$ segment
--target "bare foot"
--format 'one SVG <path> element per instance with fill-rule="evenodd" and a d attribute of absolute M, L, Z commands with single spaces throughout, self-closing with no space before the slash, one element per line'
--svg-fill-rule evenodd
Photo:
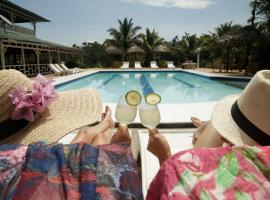
<path fill-rule="evenodd" d="M 195 117 L 191 117 L 191 120 L 194 126 L 198 127 L 205 123 L 205 121 L 201 121 L 201 120 Z"/>
<path fill-rule="evenodd" d="M 108 106 L 107 105 L 105 109 L 105 113 L 103 113 L 102 117 L 102 121 L 103 121 L 107 123 L 108 123 L 110 128 L 114 128 L 115 127 L 115 123 L 112 118 L 111 115 L 111 108 Z"/>
<path fill-rule="evenodd" d="M 117 132 L 112 136 L 111 141 L 110 143 L 113 144 L 121 143 L 125 142 L 131 144 L 131 139 L 129 134 L 128 127 L 126 126 L 119 126 Z"/>

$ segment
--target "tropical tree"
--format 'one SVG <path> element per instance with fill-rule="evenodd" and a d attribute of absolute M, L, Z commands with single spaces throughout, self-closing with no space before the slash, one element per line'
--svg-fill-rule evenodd
<path fill-rule="evenodd" d="M 108 55 L 105 50 L 104 46 L 101 44 L 97 42 L 84 42 L 80 48 L 84 51 L 84 63 L 88 65 L 86 66 L 96 67 L 105 66 L 105 67 L 110 65 L 110 59 Z"/>
<path fill-rule="evenodd" d="M 127 57 L 127 51 L 133 44 L 138 42 L 139 35 L 137 34 L 138 32 L 141 28 L 140 26 L 134 26 L 133 21 L 133 19 L 129 19 L 129 20 L 126 18 L 122 21 L 118 19 L 119 26 L 118 29 L 114 28 L 112 28 L 108 29 L 109 34 L 112 36 L 112 39 L 107 39 L 105 42 L 106 45 L 112 45 L 119 48 L 123 51 L 124 59 L 128 58 Z"/>
<path fill-rule="evenodd" d="M 196 34 L 190 35 L 190 34 L 185 32 L 185 36 L 182 37 L 182 39 L 179 44 L 180 44 L 180 49 L 184 55 L 185 57 L 185 59 L 194 60 L 195 58 L 196 50 L 198 46 L 198 42 L 197 39 Z"/>
<path fill-rule="evenodd" d="M 148 27 L 145 34 L 140 34 L 140 36 L 141 40 L 140 45 L 144 50 L 146 52 L 145 63 L 146 66 L 149 66 L 150 61 L 154 60 L 153 59 L 153 57 L 154 51 L 153 53 L 154 48 L 164 43 L 164 39 L 160 37 L 159 38 L 158 32 L 154 29 L 151 31 Z"/>

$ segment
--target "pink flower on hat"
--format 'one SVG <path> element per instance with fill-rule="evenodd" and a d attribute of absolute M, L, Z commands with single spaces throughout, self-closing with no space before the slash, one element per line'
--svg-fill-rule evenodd
<path fill-rule="evenodd" d="M 34 114 L 38 112 L 40 113 L 44 111 L 52 102 L 56 100 L 58 96 L 52 83 L 54 81 L 50 81 L 46 79 L 46 78 L 39 74 L 34 80 L 33 83 L 33 88 L 31 93 L 26 91 L 24 88 L 20 87 L 16 88 L 15 90 L 11 91 L 9 95 L 12 101 L 12 103 L 15 107 L 13 112 L 12 113 L 11 118 L 12 120 L 16 120 L 25 119 L 29 121 L 34 121 Z"/>

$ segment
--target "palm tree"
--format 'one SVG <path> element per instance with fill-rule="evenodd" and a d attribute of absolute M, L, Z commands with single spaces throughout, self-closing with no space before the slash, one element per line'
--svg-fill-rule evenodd
<path fill-rule="evenodd" d="M 159 37 L 158 32 L 154 29 L 151 31 L 148 27 L 146 30 L 146 34 L 140 34 L 141 41 L 141 45 L 143 49 L 144 49 L 146 53 L 146 57 L 145 62 L 146 62 L 146 66 L 149 66 L 150 61 L 153 60 L 153 52 L 154 48 L 164 43 L 164 39 Z"/>
<path fill-rule="evenodd" d="M 125 60 L 127 57 L 127 51 L 133 44 L 137 42 L 139 34 L 138 36 L 137 32 L 142 28 L 139 26 L 134 26 L 132 19 L 129 19 L 129 20 L 126 18 L 122 21 L 118 19 L 119 26 L 118 29 L 112 28 L 108 29 L 108 31 L 112 37 L 112 39 L 107 39 L 105 42 L 105 44 L 109 44 L 119 48 L 123 51 L 124 57 Z"/>
<path fill-rule="evenodd" d="M 196 50 L 198 46 L 198 42 L 197 39 L 196 34 L 190 35 L 190 34 L 185 32 L 185 36 L 183 36 L 181 41 L 180 42 L 180 48 L 183 53 L 184 54 L 186 59 L 191 59 L 191 61 L 194 57 L 195 51 Z"/>
<path fill-rule="evenodd" d="M 232 21 L 225 23 L 220 25 L 219 27 L 215 28 L 216 35 L 217 37 L 221 37 L 231 32 L 232 30 Z"/>

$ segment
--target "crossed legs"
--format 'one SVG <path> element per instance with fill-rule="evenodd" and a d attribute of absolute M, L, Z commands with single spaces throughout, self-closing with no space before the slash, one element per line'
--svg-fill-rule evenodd
<path fill-rule="evenodd" d="M 87 127 L 80 130 L 79 132 L 71 142 L 71 144 L 77 143 L 80 142 L 84 142 L 90 144 L 94 146 L 105 144 L 114 144 L 123 142 L 127 142 L 130 143 L 131 141 L 129 133 L 127 127 L 122 127 L 120 126 L 117 131 L 112 137 L 112 134 L 111 129 L 115 126 L 115 122 L 112 120 L 111 113 L 111 109 L 107 106 L 105 112 L 102 116 L 101 122 L 98 124 L 92 127 Z"/>

